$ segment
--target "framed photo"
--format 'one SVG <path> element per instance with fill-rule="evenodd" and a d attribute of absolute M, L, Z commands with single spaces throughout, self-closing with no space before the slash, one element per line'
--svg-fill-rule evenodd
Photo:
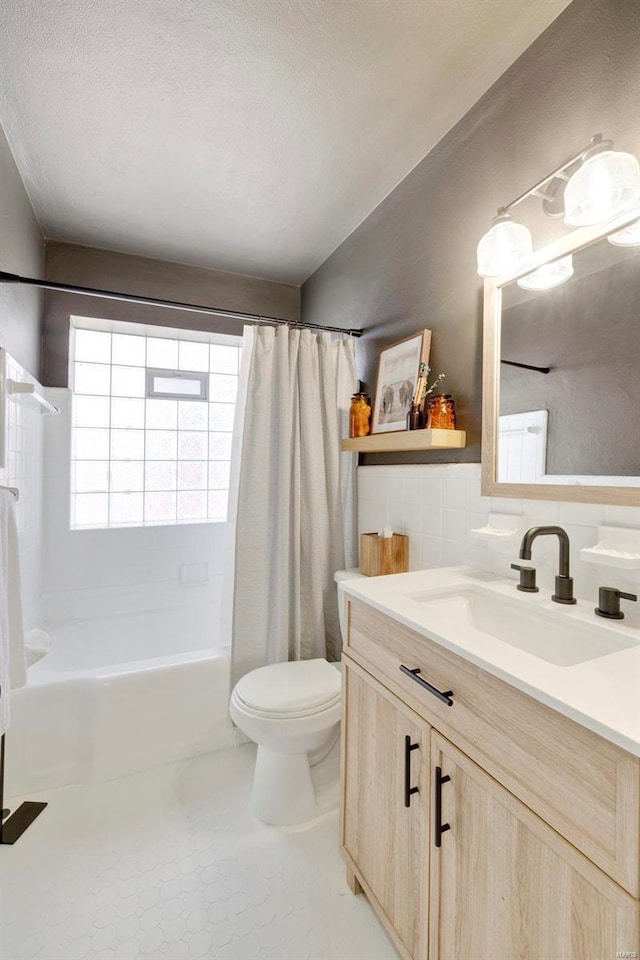
<path fill-rule="evenodd" d="M 372 433 L 399 431 L 407 429 L 407 420 L 422 363 L 428 364 L 431 340 L 431 331 L 426 329 L 414 335 L 391 345 L 382 350 L 380 354 L 372 426 Z"/>

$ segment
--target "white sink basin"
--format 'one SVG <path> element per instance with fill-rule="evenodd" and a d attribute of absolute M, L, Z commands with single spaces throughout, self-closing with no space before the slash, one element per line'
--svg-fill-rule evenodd
<path fill-rule="evenodd" d="M 442 636 L 455 640 L 457 635 L 460 639 L 471 631 L 491 637 L 557 666 L 571 666 L 615 653 L 637 644 L 598 624 L 593 626 L 567 619 L 566 612 L 559 608 L 556 616 L 554 611 L 533 609 L 522 602 L 494 595 L 476 588 L 461 587 L 437 594 L 431 591 L 409 595 L 410 599 L 421 605 L 421 621 Z"/>

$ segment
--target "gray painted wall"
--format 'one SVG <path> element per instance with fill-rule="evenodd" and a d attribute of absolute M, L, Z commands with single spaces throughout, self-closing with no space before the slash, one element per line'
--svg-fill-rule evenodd
<path fill-rule="evenodd" d="M 219 308 L 296 320 L 300 315 L 300 288 L 294 285 L 65 243 L 49 241 L 46 248 L 46 278 L 58 282 L 178 301 L 215 306 Z M 183 311 L 84 296 L 47 291 L 44 299 L 42 382 L 50 386 L 67 386 L 70 315 L 97 317 L 188 329 L 205 330 L 237 335 L 242 333 L 242 323 L 230 319 Z"/>
<path fill-rule="evenodd" d="M 44 242 L 30 203 L 11 153 L 3 131 L 0 126 L 0 269 L 8 272 L 31 276 L 40 276 L 43 270 L 44 258 Z M 33 375 L 37 377 L 39 372 L 41 295 L 38 291 L 7 284 L 0 284 L 0 346 L 4 347 Z"/>
<path fill-rule="evenodd" d="M 464 451 L 397 455 L 394 462 L 424 462 L 480 459 L 482 282 L 476 273 L 476 246 L 498 206 L 509 201 L 588 142 L 599 131 L 614 139 L 617 147 L 640 155 L 639 105 L 640 101 L 640 3 L 635 0 L 575 0 L 436 147 L 303 285 L 302 318 L 307 321 L 365 327 L 368 333 L 358 344 L 360 375 L 374 391 L 379 348 L 426 326 L 433 331 L 431 361 L 434 372 L 446 371 L 445 389 L 455 396 L 459 427 L 467 429 L 468 445 Z M 532 230 L 536 248 L 567 231 L 563 224 L 545 218 L 537 201 L 528 199 L 520 208 L 521 218 Z M 365 463 L 390 462 L 390 455 L 368 455 Z"/>

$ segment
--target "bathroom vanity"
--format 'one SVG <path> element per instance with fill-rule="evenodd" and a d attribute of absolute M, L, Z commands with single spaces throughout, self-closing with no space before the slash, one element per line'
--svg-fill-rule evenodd
<path fill-rule="evenodd" d="M 343 773 L 341 840 L 351 890 L 365 893 L 404 957 L 434 960 L 595 960 L 638 955 L 640 878 L 640 638 L 636 629 L 594 623 L 593 603 L 560 608 L 541 595 L 517 595 L 513 582 L 475 578 L 461 569 L 443 569 L 347 582 L 348 626 L 344 652 Z"/>

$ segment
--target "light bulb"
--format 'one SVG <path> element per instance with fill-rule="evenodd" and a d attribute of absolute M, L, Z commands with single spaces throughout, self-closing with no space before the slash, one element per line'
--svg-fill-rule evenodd
<path fill-rule="evenodd" d="M 640 245 L 640 207 L 637 209 L 638 219 L 624 228 L 611 234 L 607 238 L 610 244 L 617 246 L 627 246 Z"/>
<path fill-rule="evenodd" d="M 558 260 L 545 264 L 530 274 L 519 279 L 517 283 L 522 289 L 536 291 L 549 289 L 560 285 L 570 279 L 573 274 L 572 256 L 570 255 Z"/>
<path fill-rule="evenodd" d="M 516 223 L 507 215 L 502 215 L 481 239 L 478 245 L 477 252 L 478 274 L 482 277 L 497 277 L 511 273 L 520 265 L 525 258 L 531 255 L 533 248 L 532 238 L 529 230 L 524 225 Z"/>
<path fill-rule="evenodd" d="M 604 222 L 631 207 L 640 197 L 640 164 L 632 154 L 608 150 L 594 155 L 586 160 L 568 181 L 564 194 L 565 212 L 565 222 L 572 226 L 585 226 Z"/>

